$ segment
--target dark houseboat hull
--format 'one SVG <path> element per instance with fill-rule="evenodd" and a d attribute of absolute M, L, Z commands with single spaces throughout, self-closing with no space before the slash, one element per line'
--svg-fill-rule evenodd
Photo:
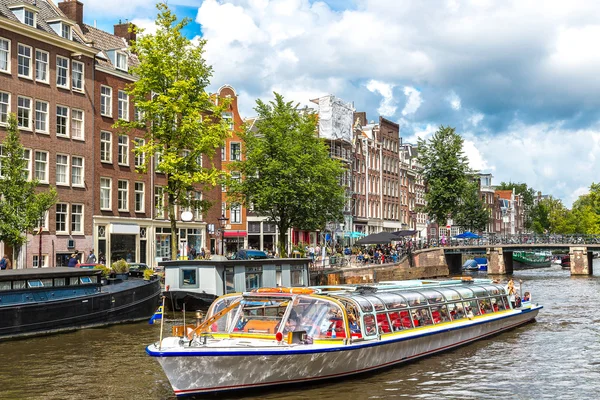
<path fill-rule="evenodd" d="M 163 292 L 163 296 L 165 296 L 165 306 L 168 311 L 182 311 L 185 303 L 185 310 L 187 311 L 206 310 L 218 296 L 207 293 L 200 293 L 189 291 L 177 290 L 175 291 L 167 291 Z"/>
<path fill-rule="evenodd" d="M 4 339 L 55 333 L 60 332 L 150 319 L 158 307 L 161 289 L 159 280 L 147 281 L 140 279 L 132 279 L 126 282 L 103 286 L 101 290 L 93 294 L 64 299 L 50 300 L 45 296 L 32 303 L 0 306 L 0 339 Z"/>

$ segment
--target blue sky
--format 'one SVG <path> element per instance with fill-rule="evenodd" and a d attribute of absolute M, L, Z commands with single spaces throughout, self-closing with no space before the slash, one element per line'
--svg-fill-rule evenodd
<path fill-rule="evenodd" d="M 441 124 L 455 127 L 465 140 L 464 148 L 472 167 L 493 174 L 495 183 L 506 181 L 525 182 L 535 189 L 559 198 L 568 206 L 594 182 L 600 181 L 600 86 L 597 75 L 600 65 L 600 8 L 593 2 L 582 0 L 546 0 L 542 3 L 532 0 L 420 0 L 331 0 L 326 2 L 310 0 L 175 0 L 168 3 L 179 17 L 189 16 L 194 22 L 185 30 L 190 39 L 202 35 L 207 41 L 205 56 L 214 69 L 211 90 L 228 83 L 238 90 L 242 117 L 252 116 L 256 98 L 269 99 L 274 90 L 297 102 L 310 105 L 309 100 L 330 93 L 354 104 L 357 110 L 366 111 L 370 120 L 377 120 L 380 114 L 400 124 L 402 141 L 410 142 L 429 137 Z M 151 1 L 85 0 L 84 20 L 91 24 L 96 20 L 98 27 L 111 31 L 113 23 L 128 19 L 143 27 L 151 27 L 156 12 Z"/>

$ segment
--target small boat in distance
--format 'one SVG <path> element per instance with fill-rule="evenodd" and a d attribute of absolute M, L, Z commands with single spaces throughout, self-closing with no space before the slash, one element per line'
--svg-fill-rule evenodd
<path fill-rule="evenodd" d="M 463 264 L 462 269 L 464 271 L 478 271 L 479 269 L 478 262 L 473 259 L 469 259 Z"/>
<path fill-rule="evenodd" d="M 474 259 L 477 263 L 479 272 L 480 271 L 487 271 L 488 267 L 488 262 L 487 258 L 483 257 L 475 257 Z"/>
<path fill-rule="evenodd" d="M 514 267 L 517 269 L 520 267 L 525 269 L 532 268 L 541 268 L 550 267 L 552 258 L 551 254 L 548 252 L 519 251 L 518 251 L 513 252 L 513 261 L 517 262 Z"/>
<path fill-rule="evenodd" d="M 14 338 L 55 333 L 59 332 L 150 319 L 157 307 L 161 291 L 159 279 L 146 280 L 138 278 L 123 280 L 115 280 L 109 285 L 101 285 L 101 271 L 96 269 L 88 269 L 57 267 L 55 268 L 36 268 L 5 270 L 0 271 L 0 340 Z"/>
<path fill-rule="evenodd" d="M 161 365 L 177 396 L 181 396 L 305 382 L 344 377 L 395 365 L 466 344 L 533 321 L 542 307 L 529 301 L 516 308 L 511 304 L 505 287 L 487 279 L 466 278 L 445 281 L 423 280 L 388 282 L 363 286 L 352 285 L 299 288 L 262 288 L 244 293 L 229 294 L 218 298 L 211 306 L 203 324 L 173 327 L 173 335 L 148 346 L 145 351 Z"/>

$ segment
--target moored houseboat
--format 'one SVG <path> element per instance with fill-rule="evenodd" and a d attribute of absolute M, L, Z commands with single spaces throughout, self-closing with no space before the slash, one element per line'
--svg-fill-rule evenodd
<path fill-rule="evenodd" d="M 197 326 L 173 327 L 173 335 L 147 347 L 146 352 L 159 361 L 177 396 L 315 381 L 347 376 L 391 366 L 469 343 L 533 321 L 542 307 L 529 302 L 518 308 L 511 306 L 505 287 L 488 280 L 463 278 L 463 280 L 387 282 L 368 286 L 353 286 L 294 288 L 263 288 L 240 294 L 231 294 L 220 297 L 211 305 L 205 321 Z"/>
<path fill-rule="evenodd" d="M 101 285 L 101 270 L 58 267 L 56 268 L 39 268 L 6 270 L 0 271 L 0 340 L 4 339 L 54 333 L 65 331 L 148 319 L 156 310 L 161 292 L 160 283 L 156 278 L 149 281 L 141 279 L 115 280 L 109 285 Z"/>
<path fill-rule="evenodd" d="M 226 259 L 165 261 L 158 264 L 164 269 L 165 279 L 165 307 L 169 310 L 179 311 L 184 308 L 189 311 L 202 309 L 206 310 L 217 297 L 231 293 L 249 291 L 256 288 L 283 286 L 304 287 L 309 285 L 309 259 L 297 259 L 276 258 L 272 259 L 242 259 L 230 260 Z"/>

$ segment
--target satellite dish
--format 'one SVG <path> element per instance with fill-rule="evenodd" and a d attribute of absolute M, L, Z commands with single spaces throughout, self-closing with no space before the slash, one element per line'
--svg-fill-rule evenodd
<path fill-rule="evenodd" d="M 181 220 L 185 222 L 188 222 L 192 220 L 193 216 L 192 212 L 188 211 L 185 211 L 181 213 Z"/>

